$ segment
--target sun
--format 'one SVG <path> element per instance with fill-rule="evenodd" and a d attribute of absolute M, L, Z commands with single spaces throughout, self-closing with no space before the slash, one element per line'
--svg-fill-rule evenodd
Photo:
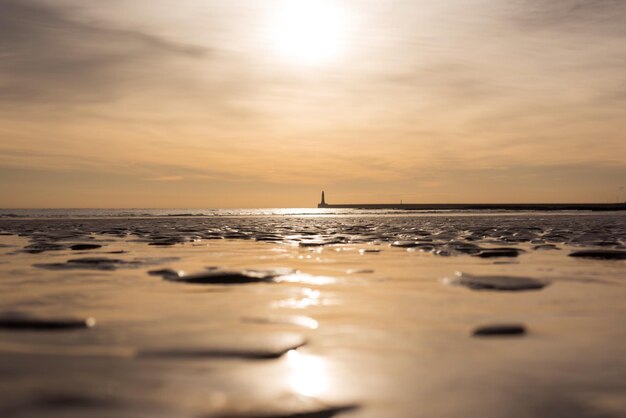
<path fill-rule="evenodd" d="M 336 1 L 328 0 L 288 0 L 277 10 L 270 24 L 270 41 L 273 49 L 279 56 L 292 62 L 307 64 L 323 64 L 331 61 L 343 53 L 346 47 L 349 28 L 348 12 Z"/>

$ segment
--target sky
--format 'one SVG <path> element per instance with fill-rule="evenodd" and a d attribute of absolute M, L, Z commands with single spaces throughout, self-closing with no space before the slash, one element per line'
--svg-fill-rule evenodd
<path fill-rule="evenodd" d="M 324 189 L 328 203 L 350 203 L 613 202 L 626 200 L 626 0 L 255 0 L 108 0 L 0 0 L 0 208 L 77 207 L 164 208 L 313 207 Z"/>

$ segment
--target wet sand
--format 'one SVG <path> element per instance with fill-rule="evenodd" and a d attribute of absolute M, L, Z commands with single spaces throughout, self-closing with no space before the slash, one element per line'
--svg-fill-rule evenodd
<path fill-rule="evenodd" d="M 626 216 L 618 214 L 571 215 L 522 214 L 510 216 L 349 216 L 110 219 L 0 220 L 0 417 L 485 417 L 618 417 L 626 415 L 626 260 Z"/>

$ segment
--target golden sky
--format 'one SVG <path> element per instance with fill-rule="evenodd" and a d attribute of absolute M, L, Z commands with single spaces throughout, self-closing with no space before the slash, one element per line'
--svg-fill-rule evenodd
<path fill-rule="evenodd" d="M 626 2 L 618 0 L 371 0 L 108 0 L 0 0 L 0 207 L 314 207 L 323 188 L 331 202 L 613 202 L 626 196 Z"/>

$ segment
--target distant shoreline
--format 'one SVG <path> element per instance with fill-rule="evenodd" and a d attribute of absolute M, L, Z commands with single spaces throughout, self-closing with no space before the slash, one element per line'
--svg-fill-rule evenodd
<path fill-rule="evenodd" d="M 605 204 L 601 203 L 550 203 L 528 204 L 508 204 L 504 203 L 482 204 L 399 204 L 331 204 L 321 203 L 317 205 L 318 208 L 341 209 L 383 209 L 406 210 L 510 210 L 521 211 L 525 210 L 540 211 L 586 210 L 589 211 L 622 211 L 626 210 L 626 203 L 609 203 Z"/>

